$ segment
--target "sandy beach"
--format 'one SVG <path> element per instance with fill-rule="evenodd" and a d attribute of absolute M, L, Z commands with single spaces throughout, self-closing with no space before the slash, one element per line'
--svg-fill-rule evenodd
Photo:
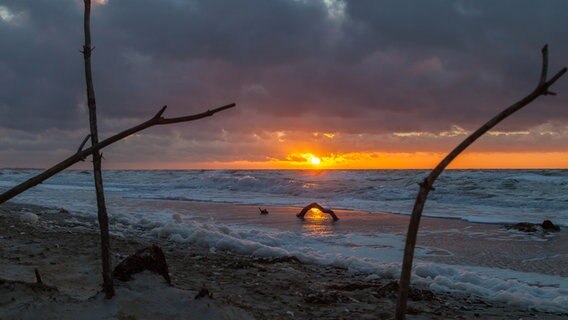
<path fill-rule="evenodd" d="M 205 246 L 180 244 L 151 234 L 141 226 L 137 233 L 112 233 L 113 265 L 137 250 L 155 243 L 164 249 L 174 287 L 168 287 L 159 276 L 145 272 L 129 282 L 116 281 L 117 295 L 110 303 L 102 298 L 100 282 L 99 244 L 96 225 L 92 218 L 72 215 L 66 210 L 18 204 L 3 204 L 0 208 L 0 319 L 72 319 L 77 317 L 97 319 L 209 318 L 228 319 L 391 319 L 393 315 L 397 289 L 392 279 L 374 277 L 345 268 L 300 262 L 294 258 L 269 258 L 238 254 L 229 250 L 217 250 Z M 564 319 L 568 314 L 545 312 L 463 294 L 445 294 L 432 291 L 426 286 L 414 285 L 410 303 L 408 319 Z M 254 207 L 245 206 L 193 203 L 192 208 L 199 211 L 225 212 L 230 208 L 245 215 Z M 386 214 L 381 225 L 391 231 L 400 229 L 406 217 Z M 446 227 L 425 219 L 423 240 Z M 469 224 L 461 221 L 443 220 L 454 228 L 487 229 L 484 225 Z M 270 207 L 271 213 L 275 224 L 289 211 L 286 207 Z M 34 268 L 39 269 L 44 285 L 58 289 L 38 289 L 29 283 L 35 283 Z M 213 297 L 194 300 L 195 295 L 203 288 L 207 288 Z M 329 224 L 326 220 L 306 225 L 321 225 L 323 231 Z M 565 269 L 560 269 L 560 273 L 565 276 Z M 350 215 L 339 212 L 344 218 Z M 498 256 L 498 251 L 488 254 Z"/>

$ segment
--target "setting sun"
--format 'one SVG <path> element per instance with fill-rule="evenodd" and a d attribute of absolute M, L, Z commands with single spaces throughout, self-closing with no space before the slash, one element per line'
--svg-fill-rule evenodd
<path fill-rule="evenodd" d="M 313 165 L 320 165 L 321 163 L 321 162 L 320 158 L 317 157 L 312 155 L 309 159 L 309 162 Z"/>

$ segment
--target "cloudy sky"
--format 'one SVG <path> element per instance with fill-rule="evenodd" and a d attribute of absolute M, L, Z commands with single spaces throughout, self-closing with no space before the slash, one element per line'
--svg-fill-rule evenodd
<path fill-rule="evenodd" d="M 92 13 L 93 63 L 101 139 L 148 119 L 163 105 L 169 105 L 166 116 L 188 115 L 233 102 L 238 106 L 203 120 L 147 130 L 104 150 L 105 168 L 302 168 L 316 166 L 342 168 L 429 168 L 484 121 L 533 90 L 540 73 L 540 48 L 547 42 L 550 46 L 550 74 L 568 64 L 568 1 L 492 1 L 266 0 L 99 0 Z M 89 130 L 82 55 L 82 0 L 0 0 L 0 167 L 47 167 L 73 153 Z M 457 162 L 455 167 L 568 167 L 568 77 L 553 86 L 558 96 L 541 98 L 494 129 Z"/>

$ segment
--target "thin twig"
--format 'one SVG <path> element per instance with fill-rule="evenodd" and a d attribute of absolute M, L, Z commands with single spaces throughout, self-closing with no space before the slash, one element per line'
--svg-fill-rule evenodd
<path fill-rule="evenodd" d="M 154 117 L 155 119 L 159 119 L 162 118 L 162 114 L 164 113 L 167 108 L 167 105 L 164 105 L 158 112 Z"/>
<path fill-rule="evenodd" d="M 84 139 L 80 145 L 77 151 L 77 153 L 80 153 L 83 149 L 83 148 L 89 139 L 91 135 L 89 133 Z M 84 159 L 83 160 L 84 162 Z"/>

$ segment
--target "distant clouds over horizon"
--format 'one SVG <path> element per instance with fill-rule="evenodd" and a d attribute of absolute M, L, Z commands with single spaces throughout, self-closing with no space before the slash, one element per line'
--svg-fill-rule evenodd
<path fill-rule="evenodd" d="M 235 101 L 238 107 L 200 121 L 147 130 L 104 151 L 107 167 L 172 167 L 195 167 L 214 162 L 218 164 L 247 163 L 253 168 L 285 163 L 294 154 L 310 153 L 324 158 L 348 160 L 359 154 L 380 166 L 381 154 L 443 153 L 449 151 L 467 134 L 502 109 L 523 97 L 535 87 L 540 73 L 540 48 L 547 42 L 550 46 L 550 74 L 568 64 L 568 1 L 462 1 L 288 0 L 109 0 L 96 2 L 92 12 L 93 68 L 102 138 L 107 137 L 152 116 L 161 106 L 168 105 L 167 117 L 191 114 Z M 83 0 L 0 0 L 0 167 L 47 166 L 74 152 L 88 130 L 83 63 L 80 52 L 83 42 Z M 553 86 L 559 96 L 542 98 L 509 119 L 475 145 L 473 152 L 568 154 L 568 77 Z M 568 168 L 568 159 L 557 158 L 555 163 Z"/>

